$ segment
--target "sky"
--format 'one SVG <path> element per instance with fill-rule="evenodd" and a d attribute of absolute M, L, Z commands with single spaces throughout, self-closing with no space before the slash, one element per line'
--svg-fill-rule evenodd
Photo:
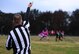
<path fill-rule="evenodd" d="M 77 9 L 79 9 L 79 0 L 0 0 L 0 10 L 3 12 L 10 13 L 14 13 L 22 11 L 25 12 L 27 8 L 29 2 L 33 2 L 33 5 L 31 9 L 37 9 L 41 11 L 52 11 L 53 12 L 57 10 L 70 11 L 71 12 Z"/>

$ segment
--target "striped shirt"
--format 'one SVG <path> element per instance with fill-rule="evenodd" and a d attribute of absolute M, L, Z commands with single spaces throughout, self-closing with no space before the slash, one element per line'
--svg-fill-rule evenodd
<path fill-rule="evenodd" d="M 29 21 L 28 24 L 25 20 L 23 23 L 23 25 L 19 25 L 13 28 L 10 32 L 8 36 L 8 38 L 6 42 L 6 47 L 9 51 L 12 47 L 13 49 L 13 54 L 30 54 L 30 38 L 29 34 L 30 36 L 29 32 L 29 28 L 28 30 L 29 25 Z"/>

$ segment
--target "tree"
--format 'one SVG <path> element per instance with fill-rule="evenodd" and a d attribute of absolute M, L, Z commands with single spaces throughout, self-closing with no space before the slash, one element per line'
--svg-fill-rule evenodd
<path fill-rule="evenodd" d="M 52 14 L 53 16 L 52 12 L 48 11 L 49 12 L 44 12 L 40 14 L 39 19 L 39 20 L 43 25 L 43 29 L 46 28 L 48 28 L 50 30 L 52 26 L 51 25 L 51 21 L 52 23 L 51 18 L 52 20 Z"/>
<path fill-rule="evenodd" d="M 73 11 L 72 16 L 71 15 L 72 19 L 71 17 L 72 21 L 70 25 L 70 31 L 71 31 L 73 35 L 78 35 L 79 33 L 79 9 L 75 9 L 77 10 Z"/>
<path fill-rule="evenodd" d="M 60 11 L 55 11 L 53 14 L 53 20 L 52 18 L 53 22 L 53 25 L 55 30 L 62 30 L 64 25 L 64 23 L 67 13 L 62 11 L 63 10 L 58 10 Z"/>

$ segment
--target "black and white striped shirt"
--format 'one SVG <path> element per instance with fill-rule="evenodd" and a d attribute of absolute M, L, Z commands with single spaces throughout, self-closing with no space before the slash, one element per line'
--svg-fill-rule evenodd
<path fill-rule="evenodd" d="M 30 36 L 29 32 L 29 28 L 28 30 L 29 25 L 29 21 L 27 24 L 26 21 L 25 22 L 24 20 L 23 25 L 19 25 L 13 28 L 10 32 L 8 36 L 8 38 L 6 42 L 6 47 L 9 51 L 12 47 L 13 49 L 13 54 L 30 54 L 30 38 L 29 34 Z"/>

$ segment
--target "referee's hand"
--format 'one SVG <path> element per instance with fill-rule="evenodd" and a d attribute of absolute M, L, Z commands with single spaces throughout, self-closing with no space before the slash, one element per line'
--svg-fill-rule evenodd
<path fill-rule="evenodd" d="M 30 2 L 28 5 L 28 7 L 32 7 L 32 3 Z"/>

